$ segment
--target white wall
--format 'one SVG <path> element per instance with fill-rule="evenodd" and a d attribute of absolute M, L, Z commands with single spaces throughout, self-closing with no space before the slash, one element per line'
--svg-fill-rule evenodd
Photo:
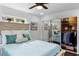
<path fill-rule="evenodd" d="M 1 5 L 0 8 L 0 19 L 1 21 L 2 12 Z"/>
<path fill-rule="evenodd" d="M 43 20 L 54 19 L 58 18 L 62 18 L 74 16 L 79 16 L 79 9 L 73 9 L 69 10 L 60 12 L 54 13 L 47 15 L 43 16 Z"/>
<path fill-rule="evenodd" d="M 2 16 L 12 16 L 16 17 L 25 18 L 30 21 L 37 22 L 38 22 L 38 18 L 39 20 L 38 16 L 24 12 L 25 11 L 21 11 L 7 7 L 3 6 L 1 7 L 2 11 Z"/>
<path fill-rule="evenodd" d="M 70 10 L 60 12 L 54 13 L 53 13 L 49 15 L 46 15 L 42 17 L 42 20 L 54 20 L 64 18 L 68 17 L 75 16 L 79 17 L 79 9 L 74 9 Z M 78 29 L 77 36 L 77 52 L 79 55 L 79 31 Z M 77 26 L 78 24 L 77 28 L 79 28 L 79 18 L 78 21 Z M 45 37 L 47 37 L 46 34 Z M 46 33 L 45 31 L 44 33 Z"/>

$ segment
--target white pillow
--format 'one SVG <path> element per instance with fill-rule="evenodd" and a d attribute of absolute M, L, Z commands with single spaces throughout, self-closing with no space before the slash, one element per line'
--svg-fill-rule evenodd
<path fill-rule="evenodd" d="M 28 38 L 24 38 L 20 39 L 15 39 L 17 40 L 16 43 L 21 43 L 29 41 L 28 40 Z"/>
<path fill-rule="evenodd" d="M 23 42 L 28 40 L 27 36 L 26 38 L 24 38 L 23 35 L 24 34 L 26 33 L 29 34 L 29 31 L 25 30 L 15 30 L 17 31 L 13 31 L 17 34 L 16 44 L 17 43 Z"/>
<path fill-rule="evenodd" d="M 17 36 L 16 43 L 21 42 L 21 41 L 23 38 L 21 34 L 17 34 Z"/>
<path fill-rule="evenodd" d="M 28 41 L 28 38 L 27 37 L 25 38 L 24 39 L 23 34 L 17 34 L 17 36 L 16 43 L 20 43 Z"/>

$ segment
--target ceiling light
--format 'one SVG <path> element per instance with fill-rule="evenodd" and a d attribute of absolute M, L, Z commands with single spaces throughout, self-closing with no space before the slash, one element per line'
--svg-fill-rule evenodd
<path fill-rule="evenodd" d="M 43 15 L 45 13 L 40 13 L 40 15 Z"/>
<path fill-rule="evenodd" d="M 40 6 L 35 7 L 39 10 L 40 10 L 44 7 Z"/>

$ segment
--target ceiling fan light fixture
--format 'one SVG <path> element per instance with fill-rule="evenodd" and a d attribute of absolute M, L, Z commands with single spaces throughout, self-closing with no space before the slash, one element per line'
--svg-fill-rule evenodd
<path fill-rule="evenodd" d="M 44 13 L 40 13 L 40 15 L 44 15 Z"/>
<path fill-rule="evenodd" d="M 40 6 L 35 7 L 39 10 L 44 9 L 42 8 L 44 7 Z"/>

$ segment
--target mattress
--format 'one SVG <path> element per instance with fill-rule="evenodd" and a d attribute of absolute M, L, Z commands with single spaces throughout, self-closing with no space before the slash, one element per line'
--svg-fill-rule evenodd
<path fill-rule="evenodd" d="M 6 56 L 53 56 L 57 54 L 59 52 L 60 52 L 61 49 L 59 45 L 52 43 L 50 43 L 38 40 L 34 40 L 36 41 L 27 42 L 29 43 L 25 42 L 27 43 L 17 44 L 10 44 L 3 47 L 3 55 Z"/>

